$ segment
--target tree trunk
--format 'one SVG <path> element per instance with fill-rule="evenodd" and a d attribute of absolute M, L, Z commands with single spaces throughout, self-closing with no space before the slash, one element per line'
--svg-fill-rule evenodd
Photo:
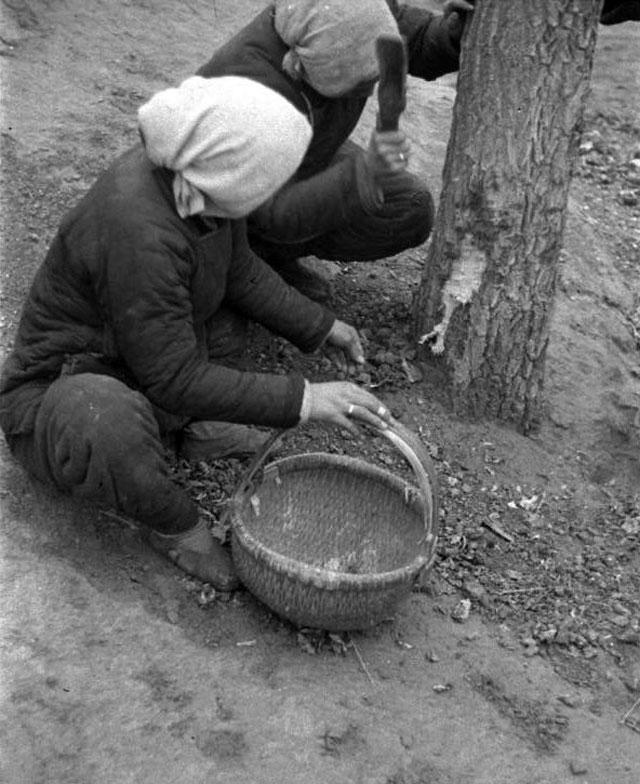
<path fill-rule="evenodd" d="M 465 31 L 452 128 L 443 175 L 443 193 L 419 289 L 414 300 L 414 324 L 424 357 L 442 354 L 456 412 L 465 415 L 495 417 L 516 423 L 526 433 L 540 419 L 545 358 L 556 285 L 572 165 L 577 153 L 579 129 L 593 61 L 601 0 L 479 0 Z"/>

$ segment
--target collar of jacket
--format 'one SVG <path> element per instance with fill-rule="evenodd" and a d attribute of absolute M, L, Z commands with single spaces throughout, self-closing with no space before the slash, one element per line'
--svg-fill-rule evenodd
<path fill-rule="evenodd" d="M 173 179 L 175 175 L 174 171 L 165 167 L 154 167 L 154 175 L 163 196 L 175 212 L 175 202 L 173 190 Z M 220 220 L 212 216 L 198 215 L 194 215 L 183 219 L 184 223 L 197 235 L 207 234 L 218 229 L 220 224 Z"/>

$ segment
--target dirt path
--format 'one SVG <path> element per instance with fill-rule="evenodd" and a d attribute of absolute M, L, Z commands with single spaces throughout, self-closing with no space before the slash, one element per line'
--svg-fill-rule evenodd
<path fill-rule="evenodd" d="M 230 601 L 214 600 L 145 547 L 135 529 L 34 484 L 13 464 L 3 446 L 0 456 L 0 780 L 12 784 L 96 784 L 170 782 L 330 782 L 340 784 L 556 784 L 575 780 L 595 784 L 637 784 L 640 768 L 639 736 L 619 720 L 640 695 L 638 503 L 640 408 L 637 338 L 639 295 L 639 210 L 620 201 L 620 190 L 634 190 L 630 161 L 640 142 L 639 30 L 627 25 L 602 31 L 588 127 L 601 133 L 594 149 L 585 150 L 574 187 L 566 243 L 567 260 L 549 363 L 549 419 L 536 439 L 525 439 L 499 427 L 455 422 L 425 387 L 402 384 L 397 375 L 379 391 L 409 424 L 427 433 L 436 446 L 445 507 L 441 559 L 424 592 L 414 594 L 395 622 L 346 641 L 296 633 L 240 591 Z M 149 94 L 190 74 L 227 35 L 263 5 L 255 0 L 175 3 L 161 0 L 3 0 L 0 45 L 2 73 L 2 301 L 0 345 L 6 352 L 24 293 L 62 215 L 112 157 L 135 139 L 134 110 Z M 345 265 L 336 307 L 365 326 L 374 322 L 381 306 L 396 314 L 400 330 L 422 256 L 416 249 L 401 264 Z M 415 165 L 438 189 L 456 83 L 449 77 L 434 85 L 412 85 L 406 127 L 416 144 Z M 587 618 L 594 636 L 583 626 L 546 646 L 554 611 Z M 492 512 L 515 541 L 510 547 L 481 527 Z M 463 595 L 473 598 L 469 621 L 457 624 L 449 614 Z M 545 605 L 538 591 L 551 594 L 556 583 L 570 594 Z M 372 344 L 384 347 L 382 332 L 371 327 Z M 366 139 L 368 116 L 357 134 Z"/>

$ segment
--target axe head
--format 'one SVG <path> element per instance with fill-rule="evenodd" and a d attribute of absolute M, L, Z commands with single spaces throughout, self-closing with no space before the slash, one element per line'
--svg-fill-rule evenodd
<path fill-rule="evenodd" d="M 377 37 L 376 44 L 376 52 L 379 69 L 379 80 L 377 93 L 378 101 L 378 112 L 377 129 L 381 131 L 397 130 L 399 118 L 406 105 L 406 90 L 407 60 L 406 47 L 403 39 L 399 36 L 386 35 Z"/>

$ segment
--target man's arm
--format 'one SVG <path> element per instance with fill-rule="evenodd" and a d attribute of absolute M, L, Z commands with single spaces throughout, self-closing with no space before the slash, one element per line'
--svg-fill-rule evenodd
<path fill-rule="evenodd" d="M 445 74 L 457 71 L 459 67 L 460 40 L 462 31 L 464 14 L 472 7 L 471 3 L 455 1 L 443 7 L 443 13 L 437 14 L 421 8 L 399 3 L 395 0 L 389 0 L 390 7 L 396 18 L 400 32 L 407 40 L 408 60 L 408 72 L 412 75 L 428 80 L 433 80 Z"/>
<path fill-rule="evenodd" d="M 640 0 L 605 0 L 601 13 L 600 22 L 604 25 L 611 25 L 621 23 L 627 21 L 640 21 Z"/>

